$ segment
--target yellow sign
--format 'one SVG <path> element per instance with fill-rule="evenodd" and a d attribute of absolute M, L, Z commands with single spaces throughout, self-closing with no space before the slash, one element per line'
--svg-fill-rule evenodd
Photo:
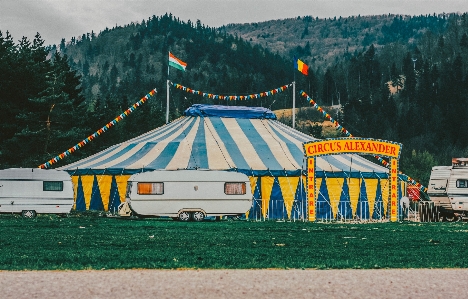
<path fill-rule="evenodd" d="M 339 139 L 330 139 L 311 142 L 304 144 L 305 154 L 309 157 L 321 155 L 352 153 L 369 154 L 394 158 L 399 158 L 401 148 L 400 144 L 381 140 L 375 140 L 359 138 L 343 138 Z"/>
<path fill-rule="evenodd" d="M 316 195 L 315 176 L 316 156 L 353 153 L 356 154 L 366 154 L 378 156 L 382 156 L 390 158 L 390 171 L 389 175 L 390 185 L 390 210 L 389 212 L 391 221 L 398 221 L 398 161 L 401 149 L 401 144 L 387 141 L 361 138 L 339 138 L 337 139 L 332 139 L 313 141 L 308 143 L 304 143 L 304 150 L 307 157 L 307 186 L 308 208 L 308 217 L 309 221 L 316 221 Z"/>
<path fill-rule="evenodd" d="M 398 220 L 398 167 L 398 163 L 396 159 L 391 159 L 390 178 L 391 183 L 390 186 L 391 186 L 390 191 L 390 201 L 391 205 L 390 214 L 390 219 L 393 223 L 394 222 Z"/>
<path fill-rule="evenodd" d="M 313 158 L 309 158 L 308 161 L 308 170 L 307 181 L 308 203 L 308 217 L 309 221 L 316 221 L 315 200 L 315 159 Z"/>

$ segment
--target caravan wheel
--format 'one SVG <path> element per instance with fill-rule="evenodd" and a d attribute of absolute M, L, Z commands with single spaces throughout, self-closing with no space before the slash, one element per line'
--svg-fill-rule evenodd
<path fill-rule="evenodd" d="M 199 211 L 194 211 L 192 215 L 192 219 L 197 222 L 203 221 L 205 217 L 205 214 L 203 212 Z"/>
<path fill-rule="evenodd" d="M 35 218 L 36 216 L 37 215 L 35 210 L 23 210 L 22 213 L 22 217 L 25 218 Z"/>
<path fill-rule="evenodd" d="M 182 221 L 186 222 L 190 220 L 190 213 L 186 211 L 183 211 L 179 213 L 178 218 L 181 222 Z"/>
<path fill-rule="evenodd" d="M 456 220 L 456 218 L 454 214 L 449 214 L 445 216 L 445 220 L 448 222 L 452 222 Z"/>

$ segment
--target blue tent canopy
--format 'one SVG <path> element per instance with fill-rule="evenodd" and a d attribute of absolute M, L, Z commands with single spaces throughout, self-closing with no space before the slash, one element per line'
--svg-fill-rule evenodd
<path fill-rule="evenodd" d="M 303 143 L 317 139 L 300 132 L 277 121 L 275 114 L 266 108 L 233 107 L 197 104 L 188 109 L 185 116 L 170 123 L 129 140 L 115 145 L 89 157 L 60 168 L 74 175 L 99 175 L 104 174 L 111 175 L 132 174 L 147 171 L 157 170 L 202 169 L 238 171 L 251 176 L 298 176 L 306 172 L 306 158 L 303 151 Z M 332 178 L 388 178 L 388 169 L 355 154 L 343 154 L 318 157 L 316 161 L 316 176 Z"/>

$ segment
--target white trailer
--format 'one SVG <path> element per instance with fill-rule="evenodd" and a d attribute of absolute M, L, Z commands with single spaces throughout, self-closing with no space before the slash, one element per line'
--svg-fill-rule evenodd
<path fill-rule="evenodd" d="M 249 178 L 244 174 L 235 172 L 204 170 L 160 170 L 149 172 L 145 172 L 133 175 L 128 179 L 126 198 L 126 202 L 121 205 L 120 215 L 129 215 L 124 211 L 130 208 L 135 215 L 145 216 L 168 216 L 181 221 L 202 221 L 206 216 L 241 215 L 250 210 L 252 203 L 252 195 Z"/>
<path fill-rule="evenodd" d="M 452 158 L 452 166 L 436 166 L 432 168 L 428 191 L 429 196 L 434 205 L 440 207 L 440 218 L 447 221 L 462 220 L 468 216 L 468 158 Z"/>
<path fill-rule="evenodd" d="M 67 172 L 56 170 L 50 170 L 35 168 L 12 168 L 8 169 L 0 170 L 0 213 L 21 213 L 23 217 L 29 218 L 33 218 L 39 213 L 47 213 L 64 214 L 69 213 L 74 203 L 74 192 L 71 178 Z"/>

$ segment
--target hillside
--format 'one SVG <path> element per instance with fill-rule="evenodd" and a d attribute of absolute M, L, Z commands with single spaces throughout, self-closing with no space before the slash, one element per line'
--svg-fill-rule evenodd
<path fill-rule="evenodd" d="M 296 129 L 307 134 L 319 139 L 341 137 L 341 134 L 337 131 L 335 126 L 328 120 L 324 119 L 323 114 L 319 112 L 313 107 L 302 107 L 295 109 Z M 292 109 L 281 109 L 273 111 L 277 117 L 279 121 L 288 125 L 292 126 Z M 324 107 L 322 108 L 335 118 L 339 117 L 341 110 L 336 107 Z"/>
<path fill-rule="evenodd" d="M 124 97 L 137 98 L 143 93 L 156 87 L 162 95 L 166 93 L 166 82 L 168 71 L 168 52 L 170 51 L 178 58 L 187 63 L 187 71 L 183 72 L 170 68 L 169 80 L 202 91 L 219 94 L 242 95 L 272 89 L 286 84 L 292 80 L 292 75 L 286 73 L 287 65 L 284 59 L 261 47 L 253 46 L 245 41 L 204 26 L 199 21 L 195 24 L 181 22 L 170 14 L 159 17 L 154 16 L 139 24 L 130 24 L 126 26 L 106 29 L 98 34 L 85 34 L 68 42 L 63 41 L 61 48 L 62 52 L 67 54 L 73 67 L 82 73 L 84 93 L 90 105 L 99 98 L 113 100 Z M 178 111 L 182 111 L 193 102 L 208 100 L 176 92 L 171 106 Z"/>
<path fill-rule="evenodd" d="M 232 24 L 222 27 L 225 33 L 238 36 L 254 44 L 260 45 L 275 53 L 291 58 L 296 55 L 311 64 L 312 68 L 325 68 L 329 66 L 341 57 L 359 52 L 373 44 L 377 48 L 393 43 L 398 42 L 410 47 L 415 46 L 417 42 L 426 32 L 430 31 L 436 35 L 443 33 L 446 29 L 448 22 L 448 15 L 417 16 L 395 15 L 389 15 L 340 17 L 326 19 L 309 16 L 247 24 Z"/>

